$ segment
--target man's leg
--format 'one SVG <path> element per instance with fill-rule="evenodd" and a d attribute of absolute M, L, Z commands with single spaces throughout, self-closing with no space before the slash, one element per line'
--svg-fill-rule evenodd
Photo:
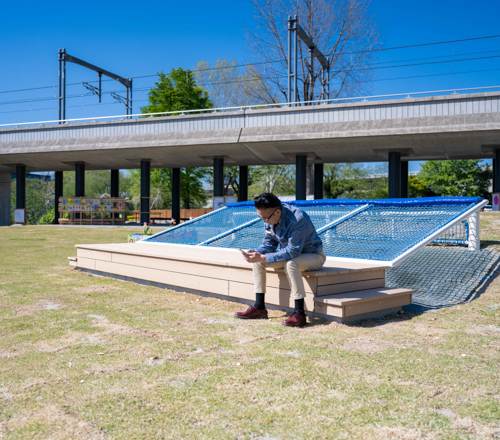
<path fill-rule="evenodd" d="M 245 312 L 236 312 L 234 316 L 238 318 L 247 319 L 267 318 L 267 311 L 265 307 L 266 277 L 266 267 L 277 268 L 282 268 L 285 266 L 285 262 L 273 263 L 269 265 L 265 262 L 260 262 L 252 264 L 253 275 L 254 279 L 254 285 L 256 300 L 254 306 L 250 306 Z"/>
<path fill-rule="evenodd" d="M 293 259 L 285 261 L 285 271 L 291 287 L 291 293 L 295 303 L 294 314 L 289 318 L 283 322 L 284 325 L 301 326 L 305 324 L 305 320 L 304 299 L 306 296 L 304 284 L 301 272 L 306 271 L 319 270 L 326 261 L 326 257 L 324 253 L 317 254 L 313 253 L 304 253 Z M 302 316 L 295 316 L 298 314 Z"/>

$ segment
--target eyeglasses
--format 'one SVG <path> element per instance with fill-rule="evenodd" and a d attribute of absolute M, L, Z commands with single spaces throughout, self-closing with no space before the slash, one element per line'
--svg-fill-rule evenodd
<path fill-rule="evenodd" d="M 262 218 L 263 221 L 267 223 L 272 217 L 279 208 L 276 208 L 270 216 L 266 219 Z"/>

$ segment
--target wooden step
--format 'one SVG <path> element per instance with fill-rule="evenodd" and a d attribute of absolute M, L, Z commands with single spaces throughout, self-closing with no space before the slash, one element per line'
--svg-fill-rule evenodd
<path fill-rule="evenodd" d="M 400 310 L 402 306 L 411 304 L 414 290 L 398 288 L 386 288 L 368 289 L 354 292 L 314 297 L 315 306 L 314 309 L 316 313 L 324 314 L 332 317 L 340 322 L 343 322 L 382 316 Z"/>

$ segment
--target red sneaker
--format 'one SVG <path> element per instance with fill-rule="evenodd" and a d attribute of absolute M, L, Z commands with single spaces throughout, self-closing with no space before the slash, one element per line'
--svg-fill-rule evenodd
<path fill-rule="evenodd" d="M 264 319 L 268 318 L 268 314 L 267 309 L 264 309 L 260 310 L 254 307 L 255 306 L 250 306 L 246 311 L 242 312 L 236 312 L 234 316 L 235 318 L 246 319 Z"/>
<path fill-rule="evenodd" d="M 290 317 L 283 321 L 282 325 L 289 326 L 299 327 L 303 327 L 307 323 L 306 320 L 306 316 L 296 312 L 294 312 Z"/>

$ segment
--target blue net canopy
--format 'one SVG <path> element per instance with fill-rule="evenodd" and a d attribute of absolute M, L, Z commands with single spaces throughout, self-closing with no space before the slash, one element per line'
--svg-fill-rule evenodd
<path fill-rule="evenodd" d="M 464 197 L 396 199 L 368 200 L 328 200 L 296 201 L 288 203 L 302 209 L 309 215 L 323 242 L 325 252 L 328 256 L 387 261 L 393 260 L 408 250 L 453 221 L 484 200 L 480 198 Z M 148 242 L 170 243 L 244 249 L 256 248 L 261 244 L 264 234 L 263 221 L 257 217 L 253 202 L 243 202 L 228 205 L 221 209 L 178 226 L 146 239 Z M 442 242 L 457 242 L 466 241 L 468 226 L 464 219 L 438 239 Z"/>

